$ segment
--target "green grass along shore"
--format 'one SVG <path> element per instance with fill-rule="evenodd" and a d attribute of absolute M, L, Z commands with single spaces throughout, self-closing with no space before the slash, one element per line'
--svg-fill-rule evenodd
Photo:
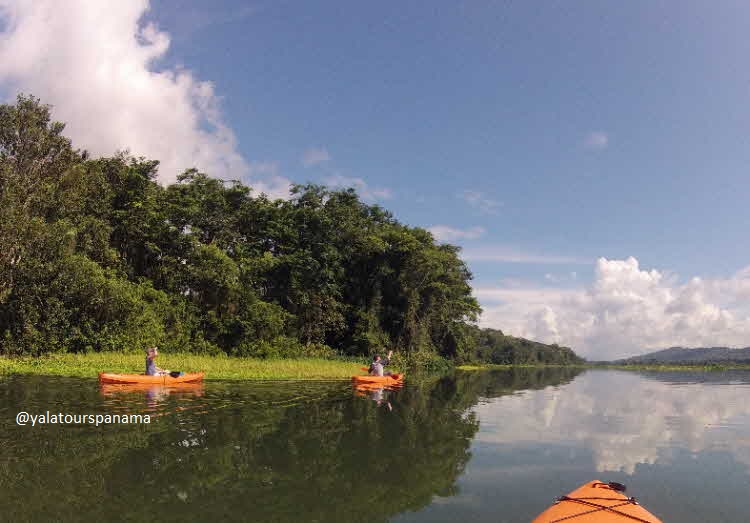
<path fill-rule="evenodd" d="M 255 380 L 331 380 L 348 379 L 353 375 L 362 374 L 361 367 L 367 363 L 343 359 L 304 358 L 296 359 L 267 359 L 231 357 L 222 355 L 199 355 L 188 353 L 162 353 L 157 361 L 160 367 L 190 372 L 205 371 L 207 380 L 230 380 L 234 379 Z M 24 374 L 96 378 L 99 372 L 140 373 L 144 371 L 145 354 L 104 352 L 84 354 L 59 354 L 35 358 L 31 357 L 0 357 L 0 375 Z M 628 365 L 578 364 L 565 367 L 641 371 L 720 371 L 734 369 L 750 370 L 750 365 Z M 467 371 L 518 368 L 557 367 L 561 365 L 463 365 L 456 368 Z"/>
<path fill-rule="evenodd" d="M 219 355 L 213 356 L 184 353 L 162 353 L 158 357 L 157 363 L 160 367 L 188 372 L 205 371 L 207 380 L 222 380 L 241 379 L 256 380 L 279 379 L 303 379 L 312 380 L 347 379 L 354 375 L 363 373 L 361 369 L 363 362 L 347 360 L 307 358 L 301 359 L 269 359 L 241 358 Z M 96 378 L 99 372 L 136 373 L 143 373 L 145 368 L 145 354 L 137 353 L 120 353 L 105 352 L 84 354 L 59 354 L 36 358 L 28 357 L 0 357 L 0 375 L 21 374 L 48 375 Z"/>

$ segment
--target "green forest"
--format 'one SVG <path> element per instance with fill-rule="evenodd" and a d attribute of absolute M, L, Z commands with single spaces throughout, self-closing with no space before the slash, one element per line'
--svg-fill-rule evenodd
<path fill-rule="evenodd" d="M 363 356 L 393 348 L 411 364 L 438 365 L 443 361 L 515 364 L 561 364 L 581 362 L 570 349 L 515 338 L 475 326 L 480 310 L 470 286 L 471 275 L 456 246 L 440 244 L 427 230 L 402 224 L 383 208 L 362 202 L 354 190 L 335 190 L 311 184 L 293 186 L 290 200 L 272 200 L 239 181 L 220 180 L 194 169 L 185 170 L 171 186 L 157 183 L 158 161 L 124 154 L 95 159 L 65 138 L 63 124 L 52 120 L 51 108 L 33 97 L 20 95 L 14 104 L 0 105 L 0 354 L 36 356 L 59 352 L 138 351 L 151 344 L 175 351 L 260 357 Z"/>

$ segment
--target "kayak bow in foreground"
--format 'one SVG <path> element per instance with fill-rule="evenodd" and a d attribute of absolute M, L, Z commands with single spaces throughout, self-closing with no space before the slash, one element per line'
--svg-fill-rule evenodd
<path fill-rule="evenodd" d="M 532 523 L 556 523 L 560 522 L 573 523 L 662 523 L 662 521 L 638 504 L 636 500 L 623 494 L 625 487 L 617 483 L 606 483 L 599 481 L 591 481 L 566 495 L 559 498 L 556 503 L 539 515 Z"/>

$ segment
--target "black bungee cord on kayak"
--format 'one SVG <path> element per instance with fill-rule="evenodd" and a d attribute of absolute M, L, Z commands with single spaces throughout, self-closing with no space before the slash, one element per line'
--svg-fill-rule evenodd
<path fill-rule="evenodd" d="M 557 523 L 569 520 L 596 512 L 602 511 L 606 511 L 643 523 L 653 523 L 648 520 L 616 510 L 616 508 L 632 504 L 638 505 L 636 498 L 630 497 L 626 499 L 621 503 L 609 506 L 596 503 L 590 500 L 605 500 L 612 501 L 612 498 L 592 497 L 578 498 L 574 498 L 567 496 L 561 496 L 555 501 L 560 502 L 567 501 L 577 503 L 594 508 L 590 510 L 576 514 L 565 516 L 551 521 L 548 523 Z M 620 492 L 625 492 L 626 486 L 620 483 L 614 482 L 605 483 L 611 489 Z"/>

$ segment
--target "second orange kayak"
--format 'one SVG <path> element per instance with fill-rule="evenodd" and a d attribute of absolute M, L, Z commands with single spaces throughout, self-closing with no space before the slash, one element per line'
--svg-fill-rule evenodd
<path fill-rule="evenodd" d="M 559 498 L 557 502 L 537 517 L 531 523 L 555 523 L 559 522 L 582 523 L 662 523 L 660 519 L 655 516 L 638 504 L 635 498 L 630 498 L 624 494 L 624 486 L 616 483 L 606 483 L 599 481 L 591 481 L 566 495 Z"/>
<path fill-rule="evenodd" d="M 168 375 L 162 375 L 154 376 L 142 374 L 126 374 L 104 373 L 99 373 L 99 380 L 101 383 L 124 384 L 132 384 L 139 383 L 150 384 L 167 385 L 183 383 L 193 383 L 202 381 L 204 376 L 203 372 L 197 373 L 186 373 L 181 376 L 176 377 L 172 377 Z"/>

